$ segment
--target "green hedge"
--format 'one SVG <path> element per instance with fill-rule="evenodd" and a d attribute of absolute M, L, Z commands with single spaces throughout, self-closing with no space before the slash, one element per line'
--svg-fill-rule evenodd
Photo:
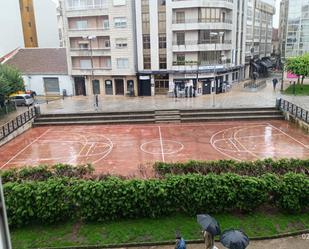
<path fill-rule="evenodd" d="M 46 180 L 50 178 L 61 177 L 70 177 L 83 178 L 91 176 L 94 172 L 94 168 L 90 164 L 73 166 L 68 164 L 58 164 L 51 166 L 43 165 L 32 167 L 25 167 L 18 169 L 12 169 L 0 171 L 0 175 L 3 183 L 10 182 L 18 182 L 32 180 L 42 181 Z"/>
<path fill-rule="evenodd" d="M 19 226 L 34 222 L 45 223 L 53 223 L 58 221 L 74 219 L 83 219 L 89 221 L 113 220 L 123 218 L 146 217 L 158 217 L 178 212 L 194 215 L 198 213 L 215 213 L 229 211 L 251 211 L 264 204 L 276 206 L 287 211 L 301 211 L 308 208 L 309 198 L 309 178 L 303 174 L 290 173 L 283 176 L 279 176 L 268 174 L 259 178 L 229 174 L 214 175 L 210 173 L 206 176 L 195 174 L 189 175 L 170 175 L 163 179 L 139 180 L 135 179 L 127 180 L 111 177 L 100 181 L 63 178 L 40 181 L 11 182 L 4 184 L 4 190 L 10 225 Z"/>
<path fill-rule="evenodd" d="M 155 163 L 154 168 L 155 171 L 158 176 L 163 176 L 166 174 L 183 174 L 194 173 L 205 174 L 213 173 L 217 174 L 228 173 L 233 173 L 241 175 L 256 176 L 260 176 L 266 173 L 271 173 L 281 175 L 291 172 L 298 173 L 303 173 L 309 176 L 309 160 L 293 159 L 278 159 L 280 160 L 264 159 L 266 160 L 248 161 L 220 160 L 216 161 L 191 161 L 184 163 L 167 163 L 159 162 Z"/>

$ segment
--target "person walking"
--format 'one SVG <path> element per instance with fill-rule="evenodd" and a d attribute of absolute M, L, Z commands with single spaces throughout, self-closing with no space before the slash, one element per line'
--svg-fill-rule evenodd
<path fill-rule="evenodd" d="M 203 236 L 205 245 L 205 249 L 218 249 L 214 244 L 214 236 L 210 233 L 205 230 L 203 232 Z"/>
<path fill-rule="evenodd" d="M 276 86 L 278 82 L 278 80 L 279 79 L 275 78 L 271 81 L 273 82 L 273 86 L 274 92 L 276 90 Z"/>
<path fill-rule="evenodd" d="M 176 236 L 176 242 L 175 249 L 186 249 L 186 245 L 185 241 L 177 231 Z"/>

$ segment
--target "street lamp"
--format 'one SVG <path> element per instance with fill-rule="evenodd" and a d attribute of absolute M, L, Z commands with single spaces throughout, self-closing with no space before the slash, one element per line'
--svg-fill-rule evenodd
<path fill-rule="evenodd" d="M 96 36 L 83 36 L 84 41 L 85 40 L 88 40 L 89 42 L 90 51 L 91 63 L 91 82 L 92 82 L 94 74 L 93 69 L 93 56 L 92 45 L 92 41 L 96 39 Z"/>
<path fill-rule="evenodd" d="M 214 65 L 213 76 L 214 74 L 214 87 L 215 87 L 214 91 L 215 92 L 211 91 L 212 95 L 212 107 L 215 107 L 215 97 L 217 88 L 216 75 L 216 65 Z M 221 38 L 223 37 L 224 33 L 225 32 L 210 32 L 210 38 L 214 37 L 218 37 L 219 35 L 219 41 L 221 44 Z M 215 41 L 215 54 L 216 56 L 217 48 L 217 41 Z M 217 56 L 214 57 L 217 58 Z"/>

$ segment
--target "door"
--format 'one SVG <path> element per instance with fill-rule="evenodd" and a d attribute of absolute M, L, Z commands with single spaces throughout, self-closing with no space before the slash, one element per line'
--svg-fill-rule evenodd
<path fill-rule="evenodd" d="M 116 95 L 124 95 L 124 80 L 122 79 L 115 79 L 115 85 Z"/>
<path fill-rule="evenodd" d="M 210 94 L 211 92 L 211 80 L 209 79 L 202 81 L 203 89 L 202 87 L 203 91 L 203 94 Z"/>
<path fill-rule="evenodd" d="M 83 77 L 74 77 L 75 89 L 75 94 L 78 95 L 82 95 L 86 96 L 85 78 Z"/>
<path fill-rule="evenodd" d="M 92 83 L 93 94 L 96 95 L 96 94 L 100 94 L 100 84 L 99 80 L 93 80 Z"/>
<path fill-rule="evenodd" d="M 105 94 L 108 95 L 113 95 L 113 88 L 112 81 L 110 80 L 106 80 L 105 83 Z"/>
<path fill-rule="evenodd" d="M 151 84 L 150 79 L 146 79 L 144 80 L 140 80 L 139 83 L 139 95 L 142 96 L 151 96 Z"/>
<path fill-rule="evenodd" d="M 129 92 L 130 96 L 134 96 L 134 81 L 132 80 L 128 80 L 127 83 L 127 91 Z"/>
<path fill-rule="evenodd" d="M 44 84 L 45 94 L 48 95 L 60 95 L 59 80 L 58 78 L 43 78 Z"/>

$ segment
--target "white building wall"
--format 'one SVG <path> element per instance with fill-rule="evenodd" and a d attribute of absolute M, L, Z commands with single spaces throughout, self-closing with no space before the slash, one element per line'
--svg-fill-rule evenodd
<path fill-rule="evenodd" d="M 18 47 L 24 47 L 24 41 L 23 34 L 19 4 L 19 0 L 0 0 L 0 53 L 0 57 L 10 52 Z"/>
<path fill-rule="evenodd" d="M 60 43 L 59 39 L 58 26 L 56 7 L 56 4 L 51 0 L 35 0 L 33 1 L 35 18 L 36 27 L 38 42 L 38 47 L 59 47 Z"/>
<path fill-rule="evenodd" d="M 24 79 L 25 87 L 27 90 L 31 90 L 35 91 L 38 95 L 45 95 L 44 82 L 43 78 L 53 78 L 57 77 L 59 80 L 60 95 L 62 95 L 62 92 L 64 88 L 66 90 L 68 95 L 73 95 L 73 78 L 67 75 L 22 75 L 23 79 Z"/>

